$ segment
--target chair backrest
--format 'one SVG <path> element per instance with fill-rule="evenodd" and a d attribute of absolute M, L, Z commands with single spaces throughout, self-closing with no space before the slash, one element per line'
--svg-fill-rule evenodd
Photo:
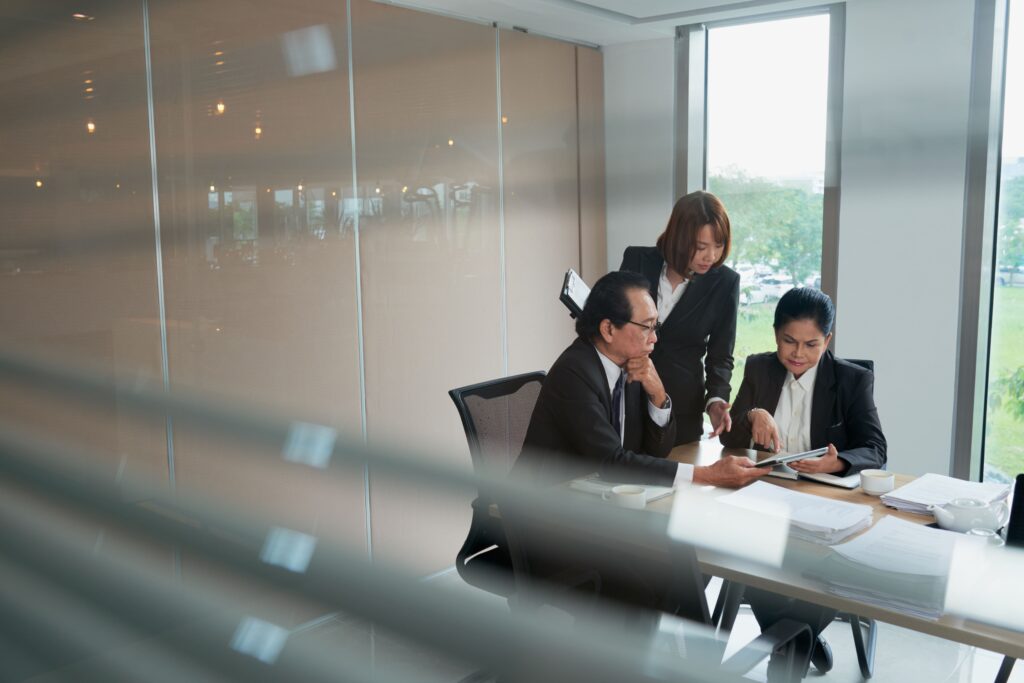
<path fill-rule="evenodd" d="M 449 394 L 455 404 L 461 418 L 467 439 L 474 469 L 479 474 L 501 477 L 508 473 L 521 450 L 531 416 L 542 386 L 546 373 L 538 371 L 485 382 L 450 390 Z"/>
<path fill-rule="evenodd" d="M 846 361 L 864 368 L 874 373 L 874 363 L 872 360 L 860 359 L 845 358 Z"/>

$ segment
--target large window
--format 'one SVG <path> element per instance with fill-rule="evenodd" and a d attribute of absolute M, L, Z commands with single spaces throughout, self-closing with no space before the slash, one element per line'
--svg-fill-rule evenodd
<path fill-rule="evenodd" d="M 996 253 L 989 366 L 989 400 L 985 433 L 985 479 L 1002 480 L 1024 471 L 1024 328 L 1024 5 L 1018 0 L 1010 6 L 1005 83 L 1000 197 L 997 216 Z"/>
<path fill-rule="evenodd" d="M 707 37 L 707 145 L 706 149 L 707 189 L 720 197 L 729 211 L 733 232 L 733 248 L 728 264 L 741 274 L 740 308 L 735 353 L 739 369 L 747 355 L 774 348 L 771 322 L 776 300 L 793 286 L 821 287 L 822 237 L 826 163 L 826 134 L 829 67 L 829 14 L 815 15 L 708 28 Z"/>

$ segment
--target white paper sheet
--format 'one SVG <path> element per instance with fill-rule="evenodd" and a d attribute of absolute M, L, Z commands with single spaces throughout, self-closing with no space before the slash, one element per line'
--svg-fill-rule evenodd
<path fill-rule="evenodd" d="M 810 494 L 801 493 L 763 482 L 756 482 L 747 487 L 721 497 L 722 502 L 753 510 L 762 510 L 766 502 L 786 507 L 792 524 L 808 530 L 829 533 L 848 529 L 859 524 L 863 524 L 865 519 L 870 519 L 872 511 L 870 506 L 834 500 Z"/>
<path fill-rule="evenodd" d="M 832 547 L 836 552 L 850 560 L 879 570 L 924 576 L 944 576 L 948 574 L 956 540 L 961 535 L 886 516 L 865 533 L 846 543 Z"/>
<path fill-rule="evenodd" d="M 880 497 L 884 503 L 893 507 L 921 512 L 925 511 L 929 505 L 941 505 L 959 497 L 976 498 L 990 502 L 1006 497 L 1009 492 L 1009 486 L 1004 484 L 972 482 L 932 473 L 928 473 L 901 487 Z"/>

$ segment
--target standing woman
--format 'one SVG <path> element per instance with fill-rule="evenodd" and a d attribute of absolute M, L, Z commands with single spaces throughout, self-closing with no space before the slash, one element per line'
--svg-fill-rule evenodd
<path fill-rule="evenodd" d="M 626 247 L 620 269 L 644 274 L 651 284 L 651 295 L 657 303 L 660 328 L 656 345 L 651 358 L 671 399 L 677 421 L 677 444 L 699 440 L 703 431 L 703 412 L 709 413 L 715 437 L 731 428 L 729 402 L 739 294 L 739 274 L 723 265 L 729 253 L 731 234 L 729 218 L 721 201 L 711 193 L 698 191 L 684 196 L 676 202 L 666 228 L 653 247 Z"/>

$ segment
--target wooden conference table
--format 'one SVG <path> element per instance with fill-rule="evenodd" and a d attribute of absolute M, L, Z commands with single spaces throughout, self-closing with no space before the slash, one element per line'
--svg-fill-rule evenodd
<path fill-rule="evenodd" d="M 699 548 L 698 558 L 703 572 L 747 585 L 768 590 L 783 595 L 831 607 L 935 636 L 997 652 L 1018 659 L 1024 659 L 1024 633 L 974 621 L 957 616 L 944 615 L 935 621 L 828 593 L 823 583 L 781 568 L 767 568 L 762 564 Z M 867 495 L 859 489 L 849 490 L 805 480 L 787 480 L 765 476 L 764 481 L 802 492 L 848 502 L 868 505 L 873 508 L 873 522 L 890 515 L 924 525 L 933 521 L 930 517 L 897 511 L 882 504 L 879 498 Z M 668 458 L 678 462 L 709 466 L 724 454 L 745 455 L 756 459 L 756 452 L 742 449 L 724 449 L 716 439 L 681 445 L 675 448 Z M 668 513 L 672 506 L 672 495 L 649 504 L 648 509 Z M 823 559 L 831 550 L 825 546 L 801 542 L 803 552 L 820 554 Z M 896 474 L 896 487 L 909 482 L 914 477 Z"/>

